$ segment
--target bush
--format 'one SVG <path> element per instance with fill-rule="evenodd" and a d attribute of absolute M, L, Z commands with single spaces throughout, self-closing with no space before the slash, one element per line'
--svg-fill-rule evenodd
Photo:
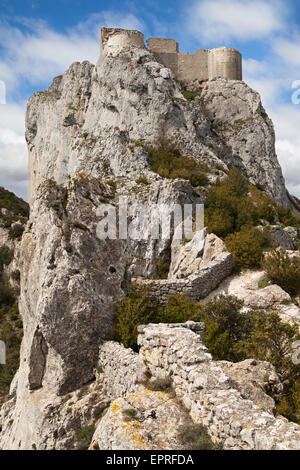
<path fill-rule="evenodd" d="M 180 426 L 178 432 L 178 437 L 184 446 L 186 450 L 217 450 L 221 448 L 221 445 L 217 445 L 213 443 L 204 426 L 197 424 L 190 425 Z"/>
<path fill-rule="evenodd" d="M 202 307 L 199 302 L 191 302 L 185 294 L 174 294 L 174 295 L 169 296 L 166 306 L 158 307 L 154 324 L 155 323 L 184 323 L 188 321 L 197 321 L 199 317 Z"/>
<path fill-rule="evenodd" d="M 300 259 L 295 257 L 291 259 L 285 249 L 279 249 L 267 254 L 264 258 L 263 267 L 272 282 L 278 284 L 281 288 L 287 292 L 292 295 L 297 295 L 300 290 Z"/>
<path fill-rule="evenodd" d="M 21 239 L 22 236 L 25 229 L 23 225 L 19 224 L 17 224 L 13 226 L 15 227 L 11 227 L 9 231 L 9 237 L 12 239 Z"/>
<path fill-rule="evenodd" d="M 86 426 L 76 430 L 75 435 L 75 440 L 78 444 L 78 449 L 81 450 L 87 450 L 91 442 L 92 437 L 95 431 L 95 427 L 93 426 Z"/>
<path fill-rule="evenodd" d="M 300 227 L 300 218 L 293 215 L 290 209 L 283 207 L 279 206 L 281 207 L 277 207 L 277 211 L 279 219 L 279 220 L 283 225 L 287 226 L 291 226 Z"/>
<path fill-rule="evenodd" d="M 300 220 L 293 216 L 290 210 L 278 206 L 272 198 L 253 186 L 249 185 L 244 177 L 235 167 L 231 167 L 226 178 L 221 181 L 217 180 L 216 184 L 209 188 L 207 199 L 205 206 L 205 223 L 208 227 L 210 232 L 224 239 L 229 234 L 241 231 L 243 226 L 254 226 L 260 224 L 262 219 L 272 224 L 276 222 L 277 218 L 285 225 L 300 226 Z"/>
<path fill-rule="evenodd" d="M 161 259 L 159 260 L 158 260 L 154 268 L 154 274 L 152 278 L 153 279 L 167 279 L 168 277 L 170 265 L 170 261 L 165 261 Z"/>
<path fill-rule="evenodd" d="M 152 323 L 183 323 L 190 320 L 198 320 L 201 309 L 201 305 L 197 302 L 191 303 L 186 295 L 178 294 L 169 297 L 166 306 L 159 306 L 155 301 L 150 299 L 149 294 L 150 288 L 140 287 L 133 284 L 128 296 L 117 304 L 117 310 L 115 320 L 114 331 L 116 340 L 121 342 L 125 347 L 129 347 L 136 351 L 138 350 L 137 341 L 137 326 Z"/>
<path fill-rule="evenodd" d="M 117 304 L 117 310 L 114 325 L 115 339 L 123 344 L 127 348 L 131 348 L 136 351 L 138 349 L 137 344 L 137 326 L 150 323 L 154 321 L 157 307 L 156 303 L 150 300 L 149 295 L 149 289 L 139 287 L 133 285 L 128 296 Z"/>
<path fill-rule="evenodd" d="M 203 172 L 203 167 L 200 165 L 192 158 L 182 156 L 179 150 L 173 147 L 169 143 L 165 146 L 161 146 L 155 149 L 151 148 L 145 148 L 149 155 L 149 161 L 152 171 L 156 172 L 162 177 L 171 179 L 180 178 L 188 180 L 194 186 L 206 186 L 209 182 L 207 177 Z"/>
<path fill-rule="evenodd" d="M 201 96 L 201 94 L 202 90 L 194 91 L 182 90 L 182 94 L 188 101 L 192 101 L 194 100 L 196 96 Z"/>
<path fill-rule="evenodd" d="M 225 238 L 225 242 L 228 250 L 233 254 L 236 262 L 238 266 L 242 266 L 251 267 L 259 266 L 261 262 L 263 252 L 266 247 L 270 246 L 271 240 L 261 231 L 252 227 L 244 227 L 240 232 L 229 235 Z"/>
<path fill-rule="evenodd" d="M 224 360 L 235 361 L 244 359 L 243 355 L 236 351 L 236 344 L 244 338 L 250 330 L 251 326 L 251 317 L 240 313 L 243 306 L 243 302 L 233 296 L 225 295 L 220 295 L 206 303 L 200 316 L 200 320 L 205 323 L 205 343 L 215 360 Z"/>
<path fill-rule="evenodd" d="M 148 380 L 145 384 L 145 385 L 149 390 L 154 391 L 171 392 L 172 390 L 172 382 L 170 376 L 165 376 L 167 377 L 154 378 L 156 379 Z"/>
<path fill-rule="evenodd" d="M 14 304 L 15 300 L 14 292 L 13 291 L 10 286 L 6 283 L 6 281 L 0 279 L 0 305 L 8 305 L 10 306 Z"/>
<path fill-rule="evenodd" d="M 8 246 L 2 245 L 4 246 L 0 246 L 0 274 L 3 270 L 4 265 L 9 265 L 13 259 L 14 253 L 15 252 L 7 247 Z"/>
<path fill-rule="evenodd" d="M 129 421 L 135 419 L 136 419 L 137 413 L 136 409 L 132 408 L 127 408 L 129 409 L 124 409 L 122 413 L 123 415 L 123 420 L 125 421 Z"/>
<path fill-rule="evenodd" d="M 293 381 L 295 377 L 300 370 L 300 368 L 292 363 L 292 343 L 299 339 L 298 327 L 282 322 L 277 312 L 261 312 L 252 314 L 251 320 L 252 326 L 248 334 L 240 344 L 240 347 L 246 357 L 253 357 L 256 359 L 271 362 L 279 373 L 283 382 L 289 381 Z"/>
<path fill-rule="evenodd" d="M 28 218 L 29 214 L 29 204 L 20 198 L 19 198 L 13 193 L 7 190 L 2 187 L 0 187 L 0 208 L 5 208 L 10 211 L 14 214 L 16 215 L 20 215 L 26 218 Z"/>
<path fill-rule="evenodd" d="M 136 181 L 137 184 L 141 184 L 148 185 L 150 184 L 148 180 L 145 176 L 140 176 L 142 177 L 139 177 Z"/>

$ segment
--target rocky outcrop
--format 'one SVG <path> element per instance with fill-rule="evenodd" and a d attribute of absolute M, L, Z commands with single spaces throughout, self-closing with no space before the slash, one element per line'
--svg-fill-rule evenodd
<path fill-rule="evenodd" d="M 103 345 L 100 351 L 102 375 L 108 386 L 119 397 L 113 400 L 108 411 L 97 426 L 90 448 L 103 450 L 134 449 L 155 450 L 180 449 L 182 445 L 178 439 L 178 432 L 180 424 L 193 423 L 204 424 L 214 443 L 222 441 L 225 449 L 257 449 L 299 449 L 300 427 L 281 417 L 274 418 L 274 401 L 267 393 L 272 392 L 275 397 L 280 395 L 283 387 L 273 366 L 266 362 L 250 360 L 235 364 L 223 361 L 214 362 L 203 343 L 204 324 L 189 322 L 184 324 L 169 325 L 165 324 L 140 326 L 138 341 L 141 347 L 139 355 L 112 342 Z M 169 378 L 172 388 L 168 391 L 152 392 L 148 384 Z M 137 376 L 131 372 L 138 363 L 140 373 L 144 368 L 144 378 L 137 381 Z M 123 377 L 121 388 L 118 381 Z"/>
<path fill-rule="evenodd" d="M 238 363 L 233 363 L 225 361 L 218 361 L 218 364 L 230 379 L 233 385 L 241 394 L 243 398 L 254 401 L 253 402 L 261 409 L 271 414 L 275 413 L 275 401 L 273 397 L 279 398 L 283 390 L 283 386 L 275 369 L 270 363 L 251 359 L 246 360 Z M 266 395 L 268 391 L 270 395 Z"/>
<path fill-rule="evenodd" d="M 273 126 L 262 108 L 259 96 L 244 83 L 220 79 L 210 81 L 205 85 L 202 97 L 189 102 L 184 98 L 172 72 L 160 64 L 147 48 L 126 46 L 116 48 L 112 47 L 102 54 L 96 66 L 88 62 L 74 63 L 61 77 L 56 77 L 47 91 L 35 93 L 29 100 L 26 116 L 26 137 L 29 153 L 31 214 L 20 248 L 21 293 L 20 309 L 24 324 L 24 338 L 22 342 L 20 368 L 14 382 L 15 397 L 3 409 L 0 448 L 25 449 L 63 446 L 64 439 L 54 443 L 55 420 L 60 421 L 62 397 L 94 381 L 99 349 L 104 342 L 111 339 L 116 299 L 125 296 L 132 276 L 148 279 L 153 275 L 157 261 L 170 259 L 171 240 L 150 240 L 150 227 L 146 227 L 142 239 L 101 239 L 97 236 L 98 210 L 106 204 L 116 207 L 121 196 L 127 196 L 130 208 L 137 203 L 167 205 L 204 203 L 205 188 L 194 188 L 185 180 L 168 180 L 153 172 L 149 163 L 148 147 L 160 145 L 161 139 L 171 140 L 184 156 L 193 158 L 200 164 L 206 164 L 210 182 L 225 174 L 215 166 L 234 164 L 255 184 L 260 184 L 280 204 L 287 205 L 283 178 L 275 155 Z M 220 250 L 216 261 L 209 253 L 221 243 L 212 235 L 207 236 L 207 266 L 198 265 L 200 274 L 183 279 L 174 278 L 174 290 L 188 284 L 188 291 L 198 296 L 208 295 L 217 282 L 231 273 L 232 256 Z M 55 418 L 47 419 L 50 402 L 57 404 Z M 165 281 L 158 281 L 159 290 L 163 285 Z M 137 179 L 144 176 L 142 183 Z"/>
<path fill-rule="evenodd" d="M 260 226 L 256 228 L 260 229 L 274 240 L 278 245 L 287 250 L 296 250 L 298 245 L 299 240 L 298 235 L 298 229 L 295 227 L 283 227 L 279 225 L 273 225 L 265 227 Z"/>
<path fill-rule="evenodd" d="M 175 450 L 184 448 L 178 437 L 178 431 L 180 426 L 185 424 L 186 418 L 181 405 L 175 398 L 163 392 L 156 392 L 145 389 L 137 393 L 128 395 L 113 402 L 93 435 L 91 449 L 98 450 L 165 450 L 170 449 Z"/>

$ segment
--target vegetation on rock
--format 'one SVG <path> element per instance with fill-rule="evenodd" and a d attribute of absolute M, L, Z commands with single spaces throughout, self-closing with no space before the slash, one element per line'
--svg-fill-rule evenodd
<path fill-rule="evenodd" d="M 274 283 L 279 285 L 285 291 L 292 295 L 297 295 L 300 291 L 300 258 L 296 257 L 290 257 L 288 253 L 283 249 L 280 248 L 269 253 L 264 257 L 263 267 L 267 274 L 270 280 Z"/>
<path fill-rule="evenodd" d="M 215 360 L 224 360 L 232 362 L 238 362 L 249 358 L 271 362 L 281 377 L 284 387 L 284 391 L 281 401 L 277 403 L 279 412 L 300 424 L 299 418 L 300 412 L 299 404 L 300 400 L 300 366 L 292 363 L 292 343 L 300 338 L 297 327 L 284 323 L 276 312 L 268 311 L 252 311 L 246 314 L 242 312 L 243 302 L 233 296 L 221 295 L 209 301 L 204 305 L 199 302 L 192 302 L 184 295 L 178 294 L 170 297 L 166 306 L 160 306 L 149 299 L 149 289 L 134 286 L 127 297 L 118 304 L 115 328 L 116 338 L 126 346 L 137 350 L 137 327 L 142 324 L 155 323 L 181 323 L 189 320 L 205 322 L 205 344 Z"/>
<path fill-rule="evenodd" d="M 149 147 L 145 148 L 149 156 L 149 161 L 152 171 L 156 172 L 162 177 L 170 179 L 181 178 L 190 181 L 191 185 L 195 187 L 200 186 L 208 186 L 209 181 L 205 173 L 208 170 L 205 166 L 198 164 L 194 158 L 190 158 L 182 155 L 180 151 L 171 144 L 165 139 L 160 139 L 158 148 L 151 148 Z"/>

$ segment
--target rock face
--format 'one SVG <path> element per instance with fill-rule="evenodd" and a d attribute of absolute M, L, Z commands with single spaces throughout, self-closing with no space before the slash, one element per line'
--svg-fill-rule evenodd
<path fill-rule="evenodd" d="M 270 363 L 251 359 L 248 359 L 239 363 L 232 363 L 225 361 L 218 361 L 218 364 L 233 383 L 233 386 L 239 390 L 242 396 L 246 399 L 250 399 L 262 410 L 272 414 L 275 410 L 275 402 L 273 398 L 266 394 L 267 389 L 275 397 L 279 397 L 283 389 L 280 379 L 274 367 Z"/>
<path fill-rule="evenodd" d="M 244 302 L 244 310 L 261 309 L 277 311 L 283 321 L 292 324 L 296 324 L 300 326 L 300 308 L 292 302 L 291 296 L 280 287 L 274 284 L 261 287 L 261 282 L 266 281 L 266 273 L 263 271 L 244 270 L 241 274 L 234 274 L 223 281 L 218 288 L 211 292 L 203 301 L 204 303 L 220 294 L 231 295 L 235 296 Z M 289 253 L 293 256 L 297 256 L 298 251 Z"/>
<path fill-rule="evenodd" d="M 259 96 L 244 83 L 219 79 L 207 82 L 202 95 L 192 102 L 185 100 L 171 71 L 157 62 L 153 54 L 138 44 L 107 48 L 95 66 L 87 62 L 75 63 L 60 77 L 56 77 L 48 90 L 34 94 L 28 102 L 26 118 L 26 135 L 29 151 L 31 216 L 20 249 L 21 292 L 20 309 L 24 324 L 24 338 L 22 343 L 20 367 L 11 391 L 17 396 L 3 409 L 0 448 L 31 449 L 33 444 L 38 448 L 50 448 L 55 445 L 48 435 L 55 431 L 55 420 L 49 420 L 46 410 L 52 401 L 61 405 L 62 396 L 88 384 L 94 379 L 100 345 L 112 338 L 112 324 L 116 299 L 125 295 L 131 277 L 140 276 L 148 279 L 154 272 L 157 261 L 170 257 L 171 240 L 151 240 L 148 226 L 142 240 L 99 239 L 95 231 L 100 220 L 96 210 L 105 204 L 117 205 L 121 196 L 127 196 L 129 206 L 136 204 L 196 204 L 204 201 L 206 191 L 193 189 L 188 181 L 165 179 L 152 172 L 146 147 L 158 145 L 162 136 L 171 140 L 185 156 L 194 158 L 198 163 L 209 165 L 212 180 L 222 173 L 215 169 L 216 164 L 227 166 L 234 163 L 254 183 L 261 184 L 279 204 L 288 205 L 284 183 L 275 153 L 273 127 L 261 104 Z M 205 296 L 213 288 L 214 272 L 207 268 Z M 210 234 L 208 245 L 218 245 L 218 241 Z M 224 277 L 230 273 L 232 265 L 227 255 L 228 263 Z M 142 176 L 147 179 L 148 186 L 135 180 Z"/>
<path fill-rule="evenodd" d="M 204 424 L 209 434 L 214 442 L 222 441 L 225 449 L 243 450 L 256 449 L 299 449 L 300 427 L 280 417 L 275 418 L 273 414 L 274 402 L 265 392 L 272 391 L 276 397 L 281 393 L 282 385 L 272 365 L 266 362 L 249 360 L 234 364 L 227 362 L 214 362 L 203 343 L 204 333 L 204 325 L 200 323 L 188 322 L 184 324 L 165 324 L 140 326 L 138 341 L 141 347 L 139 354 L 134 353 L 113 342 L 106 343 L 100 350 L 99 358 L 105 383 L 104 391 L 109 390 L 112 402 L 107 412 L 97 426 L 90 448 L 106 450 L 129 449 L 180 449 L 181 445 L 177 438 L 179 426 L 188 423 L 188 417 L 192 422 Z M 171 393 L 148 391 L 149 381 L 166 379 L 170 379 L 172 386 Z M 144 364 L 144 381 L 136 381 L 137 376 L 131 372 L 136 365 L 136 370 L 143 371 L 138 364 Z M 123 382 L 120 388 L 120 376 Z"/>
<path fill-rule="evenodd" d="M 183 449 L 183 446 L 178 439 L 178 428 L 185 423 L 185 416 L 179 403 L 176 399 L 163 392 L 155 392 L 144 389 L 144 390 L 135 394 L 131 394 L 124 398 L 120 398 L 112 403 L 97 429 L 92 439 L 92 449 L 107 450 L 169 450 Z M 130 413 L 135 415 L 130 417 Z"/>
<path fill-rule="evenodd" d="M 228 275 L 228 264 L 232 263 L 232 256 L 227 250 L 223 241 L 213 234 L 209 234 L 206 228 L 196 233 L 191 241 L 185 244 L 180 240 L 176 239 L 176 235 L 179 225 L 175 231 L 172 243 L 171 264 L 169 272 L 169 279 L 180 279 L 200 276 L 202 270 L 209 269 L 213 270 L 213 267 L 217 265 L 221 266 L 224 265 L 225 273 L 222 277 L 222 267 L 219 271 L 220 275 L 219 279 L 216 276 L 216 284 Z"/>

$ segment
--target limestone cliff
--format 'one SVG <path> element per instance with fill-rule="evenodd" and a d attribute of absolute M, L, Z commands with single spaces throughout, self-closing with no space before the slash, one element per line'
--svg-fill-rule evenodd
<path fill-rule="evenodd" d="M 257 94 L 243 82 L 215 79 L 206 83 L 200 96 L 191 101 L 185 99 L 172 72 L 160 64 L 145 47 L 125 46 L 103 51 L 96 67 L 88 62 L 75 63 L 44 92 L 35 93 L 29 100 L 26 117 L 26 135 L 29 151 L 31 215 L 22 240 L 20 261 L 21 281 L 20 309 L 24 324 L 24 338 L 22 342 L 20 368 L 11 388 L 11 399 L 2 410 L 3 421 L 0 448 L 29 449 L 33 446 L 43 449 L 74 447 L 74 434 L 70 431 L 98 418 L 82 406 L 72 403 L 72 416 L 67 413 L 64 399 L 81 387 L 94 387 L 95 369 L 98 363 L 99 346 L 112 337 L 112 324 L 116 299 L 123 296 L 132 277 L 152 277 L 158 260 L 170 256 L 170 240 L 150 240 L 149 228 L 145 229 L 144 240 L 101 240 L 96 236 L 97 208 L 104 203 L 116 205 L 120 196 L 127 196 L 130 204 L 195 204 L 205 201 L 205 189 L 192 187 L 189 181 L 165 179 L 152 171 L 147 150 L 156 145 L 162 137 L 172 141 L 182 155 L 208 167 L 208 180 L 214 181 L 225 173 L 217 168 L 236 165 L 252 183 L 259 185 L 281 205 L 289 205 L 283 178 L 276 156 L 274 130 Z M 146 177 L 147 185 L 138 182 L 141 176 Z M 231 263 L 226 269 L 226 276 L 230 273 Z M 105 395 L 96 401 L 105 403 Z"/>

